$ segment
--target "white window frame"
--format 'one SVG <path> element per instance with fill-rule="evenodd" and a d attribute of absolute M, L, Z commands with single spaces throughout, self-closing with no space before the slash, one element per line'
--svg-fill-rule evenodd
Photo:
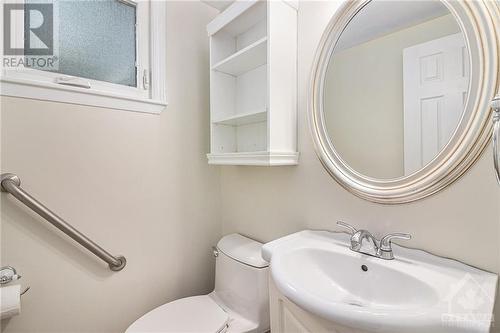
<path fill-rule="evenodd" d="M 137 10 L 136 32 L 137 36 L 136 58 L 137 64 L 137 87 L 133 87 L 84 78 L 74 77 L 74 82 L 89 83 L 91 88 L 86 88 L 59 84 L 55 81 L 60 77 L 73 78 L 67 75 L 27 68 L 15 69 L 2 69 L 0 81 L 0 95 L 5 96 L 10 96 L 108 108 L 122 110 L 158 114 L 167 107 L 166 88 L 166 1 L 150 0 L 118 0 L 136 6 Z M 3 17 L 3 4 L 0 10 L 0 17 Z M 148 81 L 146 86 L 144 80 Z"/>

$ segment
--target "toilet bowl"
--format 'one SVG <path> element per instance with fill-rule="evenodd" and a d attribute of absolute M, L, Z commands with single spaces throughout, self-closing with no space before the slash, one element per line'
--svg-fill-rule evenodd
<path fill-rule="evenodd" d="M 232 234 L 222 238 L 215 249 L 216 263 L 215 290 L 209 294 L 183 298 L 165 304 L 154 309 L 135 321 L 125 332 L 130 333 L 161 332 L 170 333 L 190 332 L 195 333 L 261 333 L 269 331 L 268 274 L 268 263 L 262 259 L 261 252 L 262 244 L 238 234 Z"/>

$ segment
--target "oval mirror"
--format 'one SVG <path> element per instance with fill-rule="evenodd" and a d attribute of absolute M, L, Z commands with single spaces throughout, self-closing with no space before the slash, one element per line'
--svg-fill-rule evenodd
<path fill-rule="evenodd" d="M 382 203 L 399 203 L 413 201 L 437 192 L 461 176 L 479 156 L 489 139 L 491 130 L 488 102 L 497 91 L 498 59 L 498 37 L 492 28 L 498 9 L 485 2 L 466 3 L 461 1 L 394 1 L 372 0 L 346 2 L 329 24 L 321 42 L 313 68 L 311 94 L 311 116 L 313 135 L 318 155 L 330 174 L 344 187 L 360 197 Z"/>

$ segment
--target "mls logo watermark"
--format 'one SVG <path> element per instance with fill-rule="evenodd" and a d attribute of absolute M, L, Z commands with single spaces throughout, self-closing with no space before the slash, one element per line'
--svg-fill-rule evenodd
<path fill-rule="evenodd" d="M 4 69 L 11 69 L 32 68 L 46 70 L 56 70 L 58 66 L 55 44 L 54 4 L 50 3 L 4 3 L 3 12 L 3 54 L 2 65 Z"/>
<path fill-rule="evenodd" d="M 471 275 L 467 273 L 462 279 L 455 284 L 451 286 L 450 291 L 445 300 L 448 307 L 446 312 L 442 314 L 442 324 L 449 327 L 463 328 L 488 331 L 494 320 L 492 312 L 494 301 L 491 296 L 492 291 Z"/>

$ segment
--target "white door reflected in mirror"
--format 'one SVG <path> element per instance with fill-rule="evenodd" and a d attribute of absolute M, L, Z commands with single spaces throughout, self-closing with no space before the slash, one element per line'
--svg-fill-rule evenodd
<path fill-rule="evenodd" d="M 393 179 L 407 176 L 420 170 L 437 156 L 450 140 L 461 119 L 467 99 L 469 86 L 470 60 L 464 36 L 457 22 L 446 6 L 439 1 L 383 1 L 375 0 L 370 2 L 359 11 L 345 28 L 335 46 L 326 71 L 323 97 L 325 125 L 331 141 L 340 157 L 355 171 L 366 176 L 379 179 Z"/>

